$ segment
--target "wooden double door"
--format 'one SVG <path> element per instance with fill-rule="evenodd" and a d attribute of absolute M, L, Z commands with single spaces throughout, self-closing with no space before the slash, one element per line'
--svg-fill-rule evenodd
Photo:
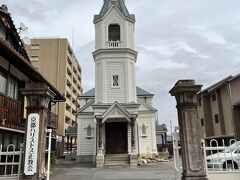
<path fill-rule="evenodd" d="M 112 123 L 106 123 L 105 125 L 105 129 L 106 135 L 105 133 L 106 143 L 106 154 L 124 154 L 128 153 L 128 134 L 127 132 L 128 126 L 127 122 L 116 122 Z"/>

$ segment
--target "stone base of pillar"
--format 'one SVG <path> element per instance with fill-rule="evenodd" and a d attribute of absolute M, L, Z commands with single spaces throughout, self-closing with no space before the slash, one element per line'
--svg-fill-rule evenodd
<path fill-rule="evenodd" d="M 131 147 L 131 154 L 136 154 L 136 148 L 135 147 Z"/>
<path fill-rule="evenodd" d="M 134 167 L 138 166 L 138 155 L 136 154 L 130 154 L 130 166 L 134 166 Z"/>
<path fill-rule="evenodd" d="M 104 155 L 102 154 L 98 154 L 96 157 L 96 167 L 99 168 L 104 166 Z"/>
<path fill-rule="evenodd" d="M 208 180 L 208 178 L 206 177 L 200 176 L 202 177 L 191 177 L 187 176 L 189 177 L 182 177 L 182 180 Z"/>

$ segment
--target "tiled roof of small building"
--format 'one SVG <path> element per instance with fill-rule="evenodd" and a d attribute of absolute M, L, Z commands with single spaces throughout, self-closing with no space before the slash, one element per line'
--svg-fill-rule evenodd
<path fill-rule="evenodd" d="M 162 125 L 156 124 L 156 130 L 159 131 L 166 131 L 167 132 L 168 131 L 166 126 L 167 125 L 163 124 Z"/>
<path fill-rule="evenodd" d="M 13 46 L 16 51 L 22 55 L 25 59 L 26 60 L 30 62 L 30 61 L 27 54 L 26 50 L 25 50 L 23 42 L 20 37 L 14 24 L 13 20 L 11 16 L 11 14 L 8 10 L 7 6 L 4 4 L 0 5 L 0 17 L 2 21 L 6 21 L 5 24 L 9 32 L 10 30 L 11 34 L 11 38 L 15 38 L 13 40 L 14 43 L 15 41 L 15 46 Z"/>
<path fill-rule="evenodd" d="M 151 97 L 155 95 L 153 94 L 152 94 L 143 89 L 139 87 L 136 87 L 137 95 L 138 96 L 147 96 Z M 81 95 L 81 97 L 94 97 L 95 95 L 95 88 L 94 88 L 90 90 Z"/>
<path fill-rule="evenodd" d="M 73 127 L 72 127 L 69 126 L 65 131 L 65 133 L 66 135 L 71 134 L 77 134 L 77 126 Z"/>

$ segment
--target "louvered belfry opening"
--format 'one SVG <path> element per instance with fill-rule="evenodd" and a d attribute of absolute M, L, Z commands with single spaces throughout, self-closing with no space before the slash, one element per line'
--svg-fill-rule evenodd
<path fill-rule="evenodd" d="M 113 24 L 109 25 L 109 41 L 120 41 L 120 26 L 117 24 Z"/>

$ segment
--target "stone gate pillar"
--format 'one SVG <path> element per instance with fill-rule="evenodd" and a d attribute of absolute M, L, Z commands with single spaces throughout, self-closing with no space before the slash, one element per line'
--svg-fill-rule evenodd
<path fill-rule="evenodd" d="M 22 179 L 28 179 L 37 180 L 44 179 L 45 175 L 45 159 L 46 151 L 45 153 L 46 146 L 45 148 L 46 142 L 46 134 L 45 129 L 47 128 L 48 114 L 49 108 L 48 110 L 50 100 L 54 98 L 55 94 L 45 83 L 39 83 L 29 82 L 31 83 L 26 83 L 25 88 L 26 89 L 22 89 L 22 94 L 26 96 L 27 100 L 27 118 L 29 114 L 35 114 L 35 113 L 39 115 L 39 132 L 37 150 L 37 156 L 36 173 L 33 175 L 29 176 L 23 175 Z M 26 130 L 24 144 L 25 150 L 27 149 L 26 146 L 26 142 L 27 128 Z M 24 158 L 22 162 L 25 162 L 25 157 Z M 25 152 L 24 155 L 25 156 Z"/>
<path fill-rule="evenodd" d="M 180 135 L 182 154 L 183 171 L 182 176 L 182 180 L 206 180 L 206 173 L 204 167 L 204 161 L 202 152 L 201 147 L 201 143 L 199 133 L 199 129 L 197 119 L 197 94 L 201 89 L 202 85 L 196 85 L 194 80 L 179 80 L 171 90 L 170 89 L 170 94 L 176 98 L 179 124 L 180 128 Z"/>

